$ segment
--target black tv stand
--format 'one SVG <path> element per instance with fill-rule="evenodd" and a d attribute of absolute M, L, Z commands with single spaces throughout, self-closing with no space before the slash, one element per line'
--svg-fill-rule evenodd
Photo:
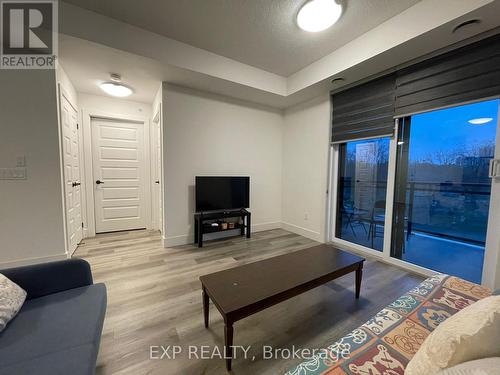
<path fill-rule="evenodd" d="M 194 242 L 197 243 L 200 248 L 203 246 L 203 234 L 210 233 L 216 233 L 234 230 L 239 230 L 241 236 L 245 235 L 245 228 L 246 230 L 246 237 L 251 238 L 251 213 L 245 209 L 240 209 L 238 210 L 228 210 L 218 211 L 200 212 L 194 214 Z M 227 219 L 228 218 L 241 218 L 243 223 L 241 224 L 236 224 L 234 228 L 221 229 L 220 227 L 207 227 L 204 222 L 213 222 L 219 220 Z"/>

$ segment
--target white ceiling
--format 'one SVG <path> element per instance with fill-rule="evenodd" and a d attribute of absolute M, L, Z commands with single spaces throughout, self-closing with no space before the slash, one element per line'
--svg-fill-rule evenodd
<path fill-rule="evenodd" d="M 109 80 L 111 73 L 119 73 L 124 83 L 133 88 L 134 92 L 127 100 L 151 104 L 162 82 L 166 82 L 179 86 L 188 87 L 202 91 L 209 92 L 256 103 L 271 108 L 281 108 L 285 106 L 285 97 L 244 86 L 228 80 L 220 79 L 201 73 L 166 64 L 156 60 L 82 39 L 66 35 L 59 34 L 59 52 L 58 59 L 73 84 L 78 92 L 96 95 L 107 95 L 99 88 L 99 84 Z"/>
<path fill-rule="evenodd" d="M 299 9 L 307 0 L 184 0 L 180 1 L 136 0 L 63 0 L 70 3 L 144 29 L 255 67 L 283 76 L 289 76 L 317 60 L 329 54 L 368 31 L 419 2 L 421 0 L 342 0 L 346 3 L 344 13 L 338 23 L 328 30 L 318 33 L 309 33 L 301 30 L 296 26 L 295 17 Z"/>
<path fill-rule="evenodd" d="M 59 60 L 79 92 L 103 95 L 97 84 L 109 79 L 109 73 L 114 72 L 122 75 L 123 81 L 134 88 L 135 92 L 128 99 L 151 104 L 161 82 L 165 82 L 276 108 L 284 109 L 308 100 L 408 63 L 435 51 L 451 48 L 500 32 L 500 0 L 422 0 L 412 7 L 388 20 L 290 76 L 284 77 L 143 29 L 106 16 L 64 2 L 59 5 Z M 451 33 L 455 26 L 468 19 L 480 19 L 482 23 L 455 33 Z M 340 84 L 333 85 L 330 81 L 333 77 L 342 77 L 346 79 Z M 249 52 L 260 55 L 261 51 L 248 48 Z M 213 4 L 227 0 L 205 0 Z M 190 2 L 195 0 L 178 0 Z"/>
<path fill-rule="evenodd" d="M 121 51 L 73 37 L 60 35 L 59 40 L 59 61 L 75 87 L 79 92 L 97 95 L 107 95 L 99 88 L 99 84 L 109 80 L 111 73 L 115 72 L 121 75 L 124 83 L 134 88 L 134 93 L 129 99 L 150 104 L 159 88 L 163 76 L 160 64 L 150 59 Z"/>

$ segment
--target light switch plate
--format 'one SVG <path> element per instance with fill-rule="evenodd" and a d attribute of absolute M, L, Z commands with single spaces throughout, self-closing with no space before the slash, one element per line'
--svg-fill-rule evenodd
<path fill-rule="evenodd" d="M 27 178 L 27 169 L 24 167 L 18 167 L 16 168 L 0 168 L 0 180 L 26 180 Z"/>
<path fill-rule="evenodd" d="M 16 158 L 16 166 L 19 167 L 26 167 L 26 157 L 24 156 L 20 156 Z"/>

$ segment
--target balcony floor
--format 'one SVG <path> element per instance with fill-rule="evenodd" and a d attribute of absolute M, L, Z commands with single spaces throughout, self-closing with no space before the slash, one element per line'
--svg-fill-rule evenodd
<path fill-rule="evenodd" d="M 457 276 L 476 283 L 480 283 L 482 272 L 484 253 L 484 247 L 482 247 L 464 242 L 456 241 L 417 232 L 413 232 L 406 244 L 402 259 L 407 262 L 440 272 Z M 350 227 L 342 229 L 342 234 L 341 238 L 347 241 L 356 243 L 366 247 L 372 248 L 372 242 L 363 228 L 361 224 L 355 224 L 352 229 Z M 378 233 L 373 242 L 373 248 L 377 250 L 381 251 L 383 246 L 383 227 L 378 227 L 377 231 Z M 365 229 L 368 231 L 368 224 Z"/>

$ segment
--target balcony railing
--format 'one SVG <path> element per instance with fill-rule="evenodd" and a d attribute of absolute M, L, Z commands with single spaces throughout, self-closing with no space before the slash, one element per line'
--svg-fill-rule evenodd
<path fill-rule="evenodd" d="M 405 205 L 405 215 L 408 222 L 407 227 L 408 234 L 417 231 L 440 237 L 484 246 L 487 224 L 491 188 L 491 184 L 487 183 L 436 182 L 424 181 L 410 181 L 406 187 L 406 202 L 398 202 Z M 387 181 L 374 182 L 358 181 L 354 183 L 348 178 L 343 181 L 344 187 L 344 208 L 348 208 L 358 211 L 360 220 L 368 220 L 376 203 L 386 199 Z M 355 189 L 364 189 L 365 194 L 361 195 L 363 202 L 356 202 Z"/>

